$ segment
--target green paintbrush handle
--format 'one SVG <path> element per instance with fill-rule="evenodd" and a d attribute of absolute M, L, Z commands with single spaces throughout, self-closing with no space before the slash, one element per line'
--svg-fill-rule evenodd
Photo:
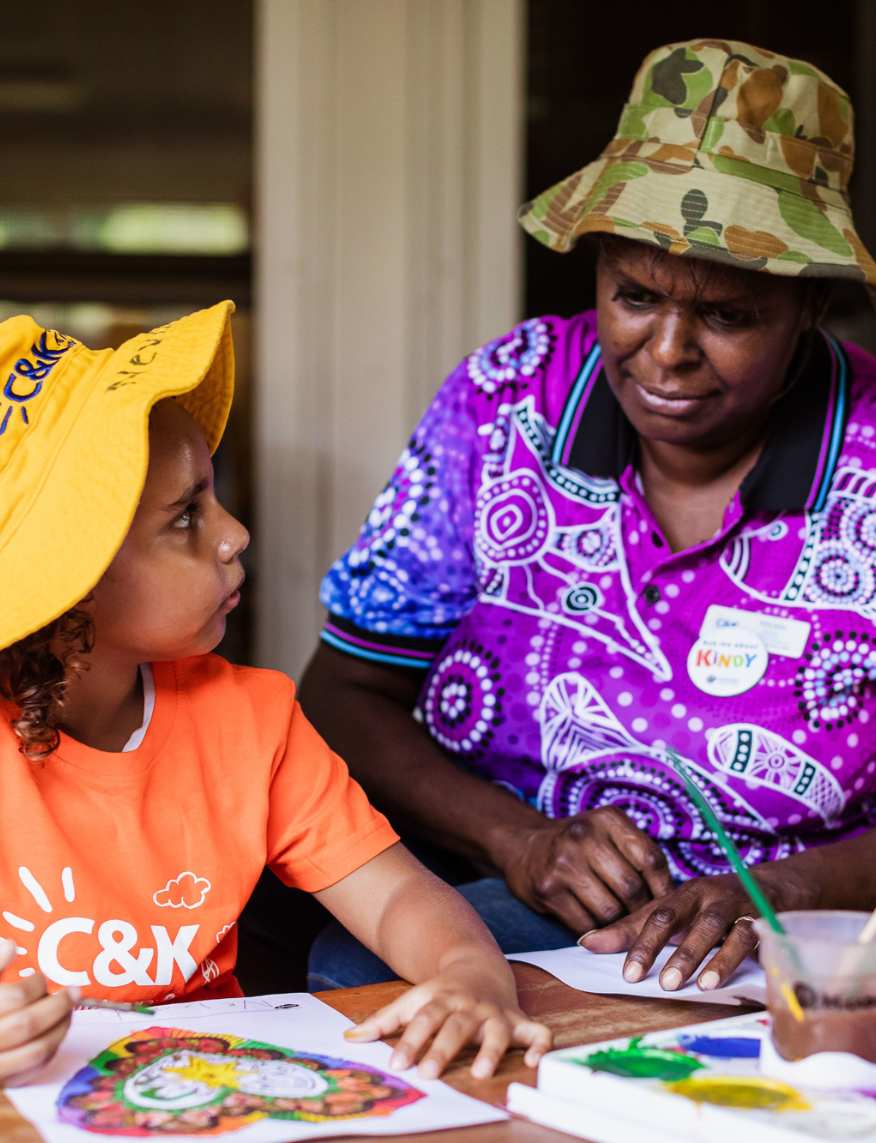
<path fill-rule="evenodd" d="M 666 752 L 670 763 L 682 779 L 688 792 L 702 813 L 718 840 L 752 902 L 769 925 L 777 933 L 784 935 L 785 931 L 778 917 L 754 878 L 746 867 L 736 846 L 723 827 L 705 796 L 692 780 L 678 754 L 670 746 Z"/>

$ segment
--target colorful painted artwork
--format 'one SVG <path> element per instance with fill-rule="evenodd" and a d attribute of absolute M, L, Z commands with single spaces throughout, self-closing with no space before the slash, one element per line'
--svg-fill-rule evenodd
<path fill-rule="evenodd" d="M 94 1133 L 139 1136 L 193 1134 L 214 1135 L 236 1130 L 263 1118 L 320 1123 L 388 1115 L 423 1098 L 425 1094 L 395 1076 L 362 1064 L 298 1051 L 229 1035 L 204 1034 L 172 1028 L 148 1027 L 118 1039 L 81 1069 L 63 1088 L 57 1101 L 59 1120 Z"/>

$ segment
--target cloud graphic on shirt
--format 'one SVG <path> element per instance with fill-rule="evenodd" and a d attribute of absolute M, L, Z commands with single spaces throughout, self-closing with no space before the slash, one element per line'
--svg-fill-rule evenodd
<path fill-rule="evenodd" d="M 195 909 L 200 906 L 211 888 L 211 883 L 207 879 L 199 877 L 190 871 L 180 873 L 177 878 L 168 881 L 164 889 L 157 891 L 153 896 L 153 901 L 156 906 L 163 907 Z"/>

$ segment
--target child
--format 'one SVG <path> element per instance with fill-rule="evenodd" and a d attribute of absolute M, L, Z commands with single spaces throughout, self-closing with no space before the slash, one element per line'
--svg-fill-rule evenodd
<path fill-rule="evenodd" d="M 80 995 L 149 1003 L 235 995 L 236 921 L 266 863 L 287 883 L 311 891 L 358 937 L 416 986 L 349 1034 L 368 1041 L 406 1027 L 391 1062 L 434 1078 L 467 1040 L 481 1043 L 472 1074 L 489 1076 L 510 1042 L 527 1045 L 526 1062 L 533 1066 L 550 1044 L 550 1032 L 519 1011 L 510 968 L 468 904 L 415 861 L 299 711 L 292 682 L 280 673 L 237 667 L 209 654 L 223 636 L 226 616 L 239 601 L 247 533 L 215 500 L 210 457 L 222 435 L 232 394 L 231 303 L 223 303 L 99 353 L 19 316 L 0 324 L 0 377 L 7 377 L 0 402 L 0 717 L 0 902 L 0 972 L 0 1081 L 21 1082 L 56 1051 Z"/>

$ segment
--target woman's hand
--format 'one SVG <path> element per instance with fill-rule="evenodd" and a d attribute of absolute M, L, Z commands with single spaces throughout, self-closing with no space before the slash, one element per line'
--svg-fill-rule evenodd
<path fill-rule="evenodd" d="M 721 987 L 759 943 L 753 928 L 752 904 L 734 873 L 689 880 L 661 899 L 600 930 L 589 932 L 578 942 L 590 952 L 605 953 L 629 950 L 623 969 L 624 979 L 634 984 L 647 975 L 660 951 L 668 944 L 679 945 L 660 973 L 660 985 L 670 992 L 682 987 L 706 960 L 697 978 L 697 985 L 705 991 Z M 776 895 L 762 878 L 758 878 L 765 893 L 776 904 Z M 713 949 L 722 941 L 721 947 L 710 957 Z"/>
<path fill-rule="evenodd" d="M 363 1042 L 384 1038 L 405 1029 L 393 1052 L 390 1065 L 403 1071 L 419 1060 L 418 1074 L 429 1080 L 438 1077 L 451 1059 L 469 1042 L 481 1045 L 471 1068 L 472 1075 L 480 1079 L 492 1075 L 500 1059 L 510 1045 L 526 1046 L 524 1062 L 532 1068 L 552 1045 L 552 1034 L 546 1026 L 529 1019 L 518 1007 L 513 991 L 503 987 L 501 978 L 472 962 L 458 962 L 453 964 L 433 978 L 411 988 L 396 1000 L 369 1016 L 361 1024 L 345 1033 L 347 1039 Z"/>
<path fill-rule="evenodd" d="M 505 836 L 497 858 L 510 890 L 526 905 L 539 912 L 555 915 L 576 934 L 613 922 L 625 914 L 633 913 L 673 890 L 673 883 L 662 848 L 617 808 L 606 806 L 563 819 L 542 818 L 521 828 L 519 822 Z"/>
<path fill-rule="evenodd" d="M 343 757 L 372 800 L 384 810 L 397 827 L 434 842 L 466 858 L 500 869 L 515 896 L 534 910 L 557 917 L 577 934 L 610 922 L 673 889 L 663 850 L 615 807 L 603 807 L 560 820 L 548 819 L 526 801 L 451 762 L 412 715 L 423 683 L 423 672 L 362 661 L 321 644 L 302 680 L 299 697 L 307 715 L 327 741 Z"/>
<path fill-rule="evenodd" d="M 80 996 L 79 989 L 63 989 L 51 995 L 46 993 L 46 981 L 42 974 L 37 973 L 15 982 L 0 984 L 0 1086 L 23 1083 L 53 1056 L 68 1029 L 72 1010 Z M 0 976 L 14 962 L 16 955 L 15 942 L 0 939 Z"/>

